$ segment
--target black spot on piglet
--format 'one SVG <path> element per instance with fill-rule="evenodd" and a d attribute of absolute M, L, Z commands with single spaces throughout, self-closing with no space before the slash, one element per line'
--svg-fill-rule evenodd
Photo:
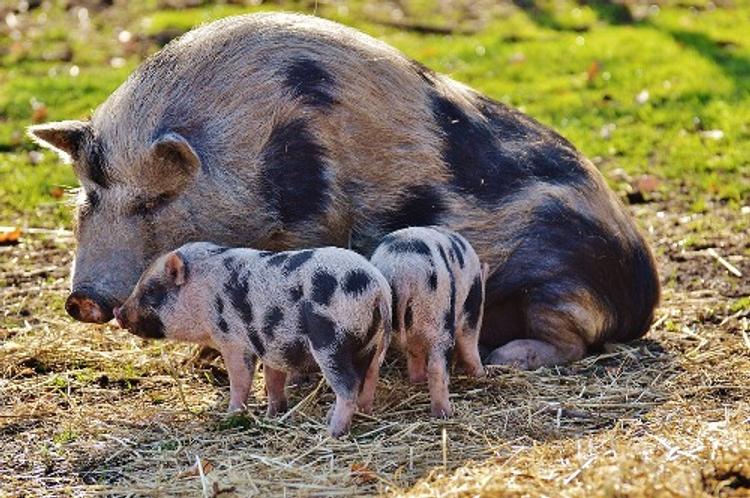
<path fill-rule="evenodd" d="M 337 279 L 332 275 L 326 271 L 320 270 L 315 273 L 312 278 L 312 300 L 321 305 L 326 306 L 330 304 L 330 300 L 334 293 L 338 284 Z"/>
<path fill-rule="evenodd" d="M 369 286 L 371 279 L 367 272 L 361 269 L 350 270 L 345 276 L 343 288 L 346 293 L 351 294 L 357 294 L 361 293 Z"/>
<path fill-rule="evenodd" d="M 464 303 L 464 312 L 466 313 L 467 323 L 471 328 L 475 328 L 479 319 L 482 303 L 482 293 L 483 293 L 481 276 L 477 275 L 474 280 Z"/>
<path fill-rule="evenodd" d="M 302 331 L 310 340 L 314 349 L 318 350 L 323 349 L 329 346 L 334 342 L 336 335 L 336 325 L 331 319 L 318 313 L 314 310 L 311 302 L 305 301 L 300 307 L 300 318 L 299 322 L 302 327 Z"/>

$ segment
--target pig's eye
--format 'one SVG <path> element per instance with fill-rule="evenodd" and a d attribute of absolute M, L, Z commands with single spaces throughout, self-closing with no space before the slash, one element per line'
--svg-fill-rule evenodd
<path fill-rule="evenodd" d="M 143 200 L 135 206 L 135 214 L 145 216 L 153 213 L 170 202 L 174 198 L 173 194 L 164 193 L 154 197 Z"/>

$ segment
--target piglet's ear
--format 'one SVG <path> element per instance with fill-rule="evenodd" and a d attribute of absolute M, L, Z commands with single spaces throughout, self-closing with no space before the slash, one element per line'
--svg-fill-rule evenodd
<path fill-rule="evenodd" d="M 189 178 L 201 167 L 201 161 L 197 154 L 186 139 L 181 135 L 175 132 L 167 132 L 158 137 L 151 145 L 151 152 L 155 163 L 155 167 L 160 174 L 168 178 L 178 176 Z"/>
<path fill-rule="evenodd" d="M 186 275 L 186 265 L 181 255 L 177 252 L 172 252 L 167 257 L 165 263 L 165 273 L 168 281 L 176 286 L 180 286 L 185 283 Z"/>
<path fill-rule="evenodd" d="M 85 141 L 89 139 L 92 134 L 90 123 L 84 121 L 70 120 L 39 125 L 28 127 L 27 132 L 32 139 L 41 146 L 52 149 L 62 154 L 64 158 L 71 157 L 73 160 L 77 159 Z"/>

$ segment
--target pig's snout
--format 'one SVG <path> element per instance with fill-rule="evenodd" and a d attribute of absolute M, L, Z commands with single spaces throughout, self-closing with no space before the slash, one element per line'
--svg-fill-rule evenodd
<path fill-rule="evenodd" d="M 84 322 L 99 323 L 104 323 L 112 319 L 113 315 L 112 309 L 113 307 L 109 299 L 103 297 L 90 289 L 79 289 L 73 291 L 68 297 L 65 304 L 65 308 L 67 313 L 76 320 Z"/>

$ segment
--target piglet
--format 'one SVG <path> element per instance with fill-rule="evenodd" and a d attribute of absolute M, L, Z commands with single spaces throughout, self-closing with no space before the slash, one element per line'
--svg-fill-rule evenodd
<path fill-rule="evenodd" d="M 371 261 L 382 273 L 391 285 L 393 300 L 393 329 L 397 344 L 407 355 L 407 366 L 411 382 L 420 383 L 427 380 L 431 397 L 431 410 L 434 417 L 449 417 L 452 413 L 449 398 L 449 371 L 455 347 L 467 373 L 473 376 L 484 375 L 478 349 L 478 339 L 483 315 L 484 291 L 488 268 L 481 265 L 477 254 L 466 239 L 453 231 L 438 227 L 413 227 L 392 232 L 384 237 L 372 255 Z"/>
<path fill-rule="evenodd" d="M 140 278 L 132 294 L 114 313 L 120 325 L 138 336 L 157 339 L 164 338 L 209 345 L 219 351 L 224 359 L 230 380 L 230 411 L 242 410 L 251 386 L 256 359 L 262 361 L 268 398 L 268 414 L 272 416 L 287 409 L 287 400 L 284 390 L 287 373 L 319 368 L 336 395 L 335 405 L 329 412 L 329 431 L 335 438 L 347 433 L 356 407 L 367 414 L 371 411 L 380 366 L 390 337 L 391 317 L 391 293 L 387 282 L 380 272 L 364 258 L 351 251 L 332 247 L 276 253 L 239 248 L 227 248 L 204 242 L 187 244 L 158 258 Z"/>

